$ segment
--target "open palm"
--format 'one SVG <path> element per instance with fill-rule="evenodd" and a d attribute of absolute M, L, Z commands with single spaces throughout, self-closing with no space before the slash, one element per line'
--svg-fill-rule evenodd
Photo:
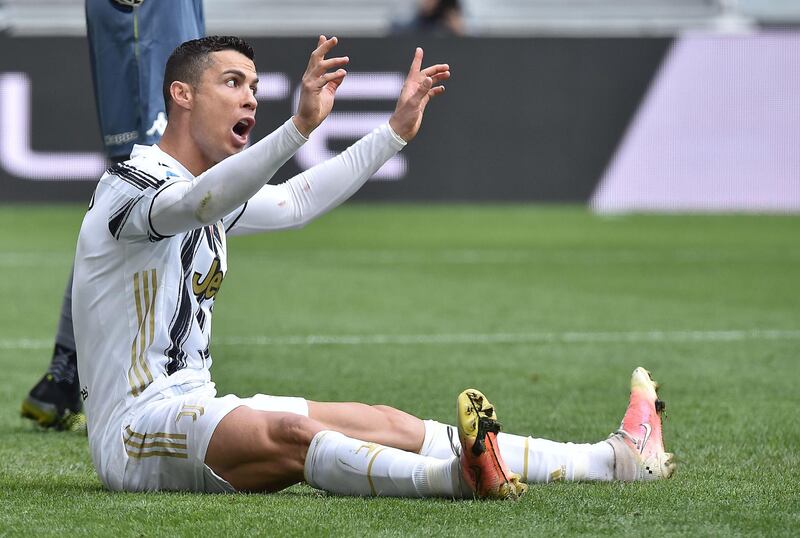
<path fill-rule="evenodd" d="M 347 74 L 345 70 L 340 68 L 349 62 L 349 57 L 338 57 L 326 59 L 325 55 L 333 49 L 339 40 L 335 37 L 328 39 L 322 34 L 319 38 L 317 48 L 312 52 L 306 69 L 302 78 L 298 108 L 294 118 L 295 124 L 300 132 L 307 137 L 331 112 L 335 98 L 335 93 Z"/>

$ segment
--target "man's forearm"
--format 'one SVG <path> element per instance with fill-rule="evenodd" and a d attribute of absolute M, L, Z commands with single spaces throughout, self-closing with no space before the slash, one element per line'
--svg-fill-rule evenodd
<path fill-rule="evenodd" d="M 277 171 L 306 141 L 290 119 L 275 131 L 248 149 L 221 162 L 191 181 L 179 182 L 164 189 L 153 201 L 150 216 L 154 230 L 163 235 L 171 235 L 216 222 L 240 206 L 261 189 Z"/>
<path fill-rule="evenodd" d="M 384 124 L 371 132 L 338 156 L 323 162 L 279 185 L 266 185 L 250 200 L 242 217 L 230 231 L 234 234 L 250 233 L 303 226 L 311 220 L 338 205 L 354 194 L 381 166 L 405 146 L 405 142 L 391 130 L 388 124 Z"/>

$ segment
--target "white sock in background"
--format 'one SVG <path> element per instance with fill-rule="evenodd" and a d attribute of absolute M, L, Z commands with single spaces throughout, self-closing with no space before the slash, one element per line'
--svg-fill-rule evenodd
<path fill-rule="evenodd" d="M 433 458 L 347 437 L 340 433 L 332 431 L 321 431 L 313 438 L 306 458 L 304 472 L 307 483 L 314 487 L 338 494 L 361 496 L 426 497 L 462 498 L 466 495 L 461 489 L 460 470 L 457 458 L 452 455 L 446 459 Z M 470 497 L 472 492 L 465 492 Z"/>
<path fill-rule="evenodd" d="M 613 481 L 614 461 L 614 453 L 612 447 L 604 441 L 592 444 L 560 443 L 543 439 L 500 433 L 497 437 L 501 455 L 511 471 L 520 475 L 525 483 L 544 483 L 557 480 L 576 481 Z M 453 458 L 452 443 L 460 447 L 456 428 L 430 420 L 425 420 L 425 435 L 420 455 L 438 458 Z"/>

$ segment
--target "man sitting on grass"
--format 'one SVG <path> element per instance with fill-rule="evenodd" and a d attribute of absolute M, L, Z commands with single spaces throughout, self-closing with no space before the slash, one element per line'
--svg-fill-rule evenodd
<path fill-rule="evenodd" d="M 251 46 L 236 37 L 211 37 L 185 42 L 170 57 L 165 70 L 164 93 L 169 122 L 159 145 L 135 148 L 130 160 L 110 168 L 100 181 L 80 230 L 75 263 L 73 312 L 79 367 L 93 462 L 102 482 L 111 490 L 275 491 L 304 480 L 315 487 L 339 494 L 461 498 L 519 498 L 529 483 L 556 480 L 637 480 L 668 477 L 674 472 L 670 454 L 664 452 L 655 383 L 644 369 L 634 371 L 630 404 L 621 428 L 606 441 L 580 446 L 500 433 L 494 408 L 480 392 L 469 388 L 457 398 L 458 442 L 451 426 L 419 419 L 394 408 L 356 403 L 325 403 L 259 394 L 249 398 L 218 397 L 210 376 L 210 336 L 214 300 L 227 271 L 226 235 L 300 227 L 348 198 L 384 163 L 416 136 L 428 101 L 442 93 L 450 72 L 446 63 L 422 68 L 423 49 L 417 49 L 392 117 L 341 154 L 279 185 L 265 184 L 330 113 L 337 89 L 346 76 L 347 57 L 325 58 L 338 41 L 321 36 L 303 77 L 297 113 L 267 137 L 246 149 L 255 120 L 257 75 Z"/>

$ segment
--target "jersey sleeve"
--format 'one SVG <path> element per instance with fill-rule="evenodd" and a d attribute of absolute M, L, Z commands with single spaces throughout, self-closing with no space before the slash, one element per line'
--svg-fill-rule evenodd
<path fill-rule="evenodd" d="M 263 186 L 239 211 L 232 214 L 230 224 L 226 224 L 226 232 L 233 236 L 301 227 L 348 199 L 387 161 L 405 146 L 406 142 L 395 133 L 387 123 L 378 127 L 337 156 L 313 167 L 281 184 Z"/>
<path fill-rule="evenodd" d="M 151 226 L 164 235 L 180 233 L 217 222 L 236 211 L 266 184 L 278 170 L 307 140 L 297 129 L 291 118 L 266 137 L 237 154 L 229 156 L 180 187 L 165 190 L 165 194 L 156 198 L 150 216 Z"/>
<path fill-rule="evenodd" d="M 159 233 L 153 228 L 150 216 L 153 201 L 163 192 L 175 185 L 186 181 L 162 166 L 163 170 L 136 166 L 136 161 L 130 161 L 112 166 L 99 184 L 104 192 L 105 203 L 108 213 L 108 231 L 117 240 L 147 240 L 154 242 L 169 237 Z"/>
<path fill-rule="evenodd" d="M 227 234 L 239 223 L 241 219 L 244 215 L 247 209 L 249 202 L 246 202 L 232 212 L 225 216 L 222 220 L 223 226 Z"/>

